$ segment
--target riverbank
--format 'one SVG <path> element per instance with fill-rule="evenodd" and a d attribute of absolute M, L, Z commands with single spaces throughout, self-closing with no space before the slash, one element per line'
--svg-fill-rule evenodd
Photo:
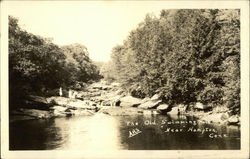
<path fill-rule="evenodd" d="M 173 106 L 169 106 L 169 105 L 163 102 L 158 94 L 156 94 L 150 98 L 141 99 L 133 97 L 125 92 L 121 89 L 119 83 L 113 83 L 109 84 L 104 81 L 99 82 L 91 84 L 82 91 L 75 91 L 75 98 L 70 98 L 58 96 L 52 96 L 47 98 L 38 96 L 32 96 L 25 102 L 25 106 L 21 106 L 20 108 L 10 112 L 10 121 L 20 120 L 39 119 L 43 119 L 61 117 L 66 117 L 77 116 L 81 115 L 86 116 L 93 115 L 97 113 L 103 113 L 103 114 L 119 116 L 125 115 L 148 114 L 146 115 L 160 114 L 164 115 L 168 114 L 177 115 L 184 115 L 193 116 L 197 118 L 202 121 L 210 123 L 214 122 L 215 123 L 240 125 L 240 117 L 237 115 L 230 115 L 229 110 L 223 107 L 214 109 L 207 107 L 201 103 L 197 103 L 191 107 L 195 109 L 188 110 L 187 106 L 181 104 Z"/>

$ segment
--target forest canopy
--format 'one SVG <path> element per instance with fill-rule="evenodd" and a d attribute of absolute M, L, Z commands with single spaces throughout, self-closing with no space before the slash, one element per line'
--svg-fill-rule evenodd
<path fill-rule="evenodd" d="M 21 100 L 28 94 L 40 94 L 45 95 L 51 90 L 60 88 L 58 87 L 71 88 L 81 87 L 82 84 L 96 80 L 100 78 L 98 70 L 89 57 L 88 49 L 83 44 L 74 44 L 60 47 L 52 42 L 51 39 L 38 36 L 28 32 L 20 27 L 18 23 L 18 19 L 11 16 L 9 16 L 9 75 L 10 97 L 10 101 L 18 103 Z"/>
<path fill-rule="evenodd" d="M 134 96 L 141 97 L 150 97 L 156 93 L 160 94 L 163 100 L 170 105 L 177 104 L 188 104 L 196 102 L 200 102 L 213 107 L 218 106 L 225 106 L 235 113 L 240 113 L 240 10 L 197 9 L 191 10 L 179 9 L 181 10 L 162 10 L 159 17 L 152 15 L 147 15 L 142 23 L 140 23 L 137 28 L 131 31 L 129 35 L 124 41 L 122 45 L 115 46 L 112 51 L 112 64 L 115 67 L 110 67 L 111 71 L 104 71 L 113 73 L 104 73 L 104 77 L 110 79 L 115 79 L 122 83 L 124 88 Z"/>

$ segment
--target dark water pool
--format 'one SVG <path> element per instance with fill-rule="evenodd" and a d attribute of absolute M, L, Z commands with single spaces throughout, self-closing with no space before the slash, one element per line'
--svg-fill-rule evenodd
<path fill-rule="evenodd" d="M 64 118 L 33 120 L 17 121 L 10 123 L 10 150 L 52 150 L 56 149 L 69 150 L 138 150 L 213 150 L 240 149 L 240 128 L 237 126 L 230 126 L 200 122 L 192 117 L 183 116 L 149 115 L 119 116 L 110 116 L 102 114 L 97 114 L 93 116 Z"/>

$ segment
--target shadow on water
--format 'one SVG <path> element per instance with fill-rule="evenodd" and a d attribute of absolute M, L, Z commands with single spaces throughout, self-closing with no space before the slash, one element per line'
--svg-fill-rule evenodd
<path fill-rule="evenodd" d="M 197 150 L 205 150 L 234 149 L 240 149 L 240 132 L 239 127 L 235 126 L 231 126 L 221 125 L 202 123 L 197 121 L 194 117 L 182 116 L 167 116 L 155 115 L 157 116 L 152 116 L 134 117 L 137 118 L 132 121 L 139 121 L 140 124 L 133 126 L 133 125 L 129 127 L 130 131 L 136 128 L 143 132 L 133 137 L 129 138 L 124 138 L 124 141 L 127 143 L 130 150 Z M 128 131 L 126 127 L 124 131 Z"/>
<path fill-rule="evenodd" d="M 195 150 L 208 149 L 206 150 L 240 149 L 240 128 L 235 126 L 230 126 L 214 124 L 202 123 L 198 121 L 193 117 L 185 116 L 147 115 L 121 116 L 110 116 L 102 114 L 95 114 L 97 115 L 84 117 L 61 118 L 42 120 L 35 120 L 17 121 L 10 124 L 10 150 L 50 150 L 54 149 L 71 150 Z"/>

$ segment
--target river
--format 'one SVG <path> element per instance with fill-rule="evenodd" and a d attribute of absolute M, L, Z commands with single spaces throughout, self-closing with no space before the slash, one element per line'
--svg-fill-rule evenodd
<path fill-rule="evenodd" d="M 10 123 L 10 150 L 215 150 L 240 149 L 240 126 L 230 126 L 197 121 L 194 117 L 184 116 L 149 115 L 114 116 L 111 116 L 98 113 L 92 116 L 85 116 L 62 118 L 31 120 L 21 120 Z"/>

